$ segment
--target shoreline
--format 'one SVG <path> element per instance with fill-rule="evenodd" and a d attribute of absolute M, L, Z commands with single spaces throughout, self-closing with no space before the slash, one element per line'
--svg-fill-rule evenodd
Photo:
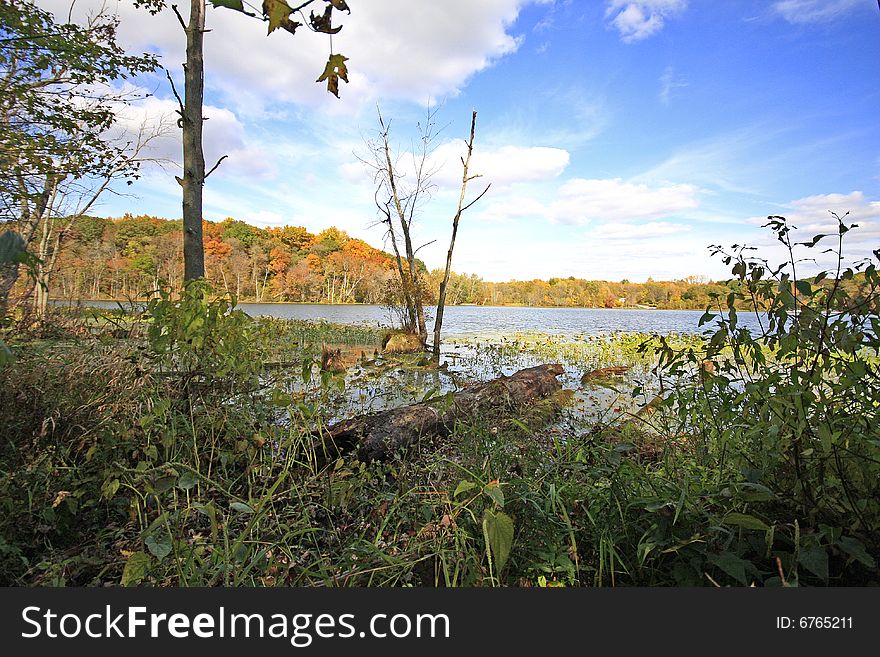
<path fill-rule="evenodd" d="M 667 308 L 659 306 L 648 306 L 644 305 L 607 307 L 601 306 L 562 306 L 554 305 L 550 306 L 517 304 L 445 304 L 446 308 L 454 307 L 463 308 L 528 308 L 552 310 L 556 309 L 579 310 L 599 310 L 620 311 L 635 310 L 701 312 L 705 311 L 705 307 L 687 308 Z M 237 301 L 237 305 L 300 306 L 341 307 L 371 307 L 386 308 L 381 304 L 373 304 L 356 302 L 340 303 L 306 302 L 271 301 Z M 55 298 L 50 298 L 50 303 L 61 304 L 73 307 L 95 302 L 124 304 L 145 303 L 149 300 L 134 301 L 130 299 L 79 299 L 75 300 Z M 436 308 L 436 304 L 425 304 L 425 309 Z"/>

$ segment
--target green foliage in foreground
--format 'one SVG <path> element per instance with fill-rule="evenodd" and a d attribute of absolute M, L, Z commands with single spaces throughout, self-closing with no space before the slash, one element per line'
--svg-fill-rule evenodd
<path fill-rule="evenodd" d="M 549 423 L 541 407 L 517 417 L 472 419 L 442 441 L 422 444 L 384 464 L 329 458 L 317 436 L 345 379 L 317 369 L 318 343 L 345 336 L 349 328 L 255 320 L 236 314 L 229 301 L 213 301 L 198 283 L 178 299 L 151 302 L 146 339 L 112 340 L 106 334 L 65 343 L 16 346 L 17 360 L 0 372 L 0 469 L 0 581 L 10 584 L 584 586 L 627 585 L 861 585 L 877 583 L 880 458 L 877 297 L 880 281 L 872 263 L 860 267 L 869 290 L 856 305 L 838 282 L 854 275 L 844 268 L 809 286 L 785 270 L 736 254 L 730 257 L 744 297 L 722 300 L 704 341 L 654 338 L 637 355 L 632 338 L 587 341 L 563 348 L 518 338 L 479 353 L 504 360 L 527 348 L 542 356 L 563 355 L 567 362 L 608 364 L 610 343 L 625 352 L 626 364 L 653 366 L 664 391 L 642 411 L 582 427 Z M 756 307 L 771 307 L 765 335 L 753 337 L 739 327 L 736 312 L 753 294 Z M 771 226 L 785 245 L 789 229 L 779 222 Z"/>

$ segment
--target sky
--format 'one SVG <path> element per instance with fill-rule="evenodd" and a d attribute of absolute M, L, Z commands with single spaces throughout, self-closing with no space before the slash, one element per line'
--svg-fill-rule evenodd
<path fill-rule="evenodd" d="M 461 218 L 452 269 L 494 281 L 558 277 L 642 281 L 700 276 L 719 281 L 730 273 L 709 245 L 748 244 L 775 263 L 782 255 L 764 224 L 768 215 L 785 215 L 804 239 L 837 229 L 831 211 L 860 226 L 847 235 L 847 260 L 869 257 L 880 244 L 880 9 L 876 0 L 655 0 L 347 0 L 352 14 L 339 14 L 343 28 L 334 38 L 305 31 L 266 33 L 266 24 L 221 7 L 207 9 L 205 143 L 207 166 L 229 155 L 205 183 L 205 219 L 237 218 L 258 226 L 302 225 L 314 233 L 333 225 L 380 248 L 390 248 L 377 221 L 372 172 L 362 164 L 377 130 L 377 106 L 391 123 L 392 144 L 406 163 L 430 109 L 439 130 L 432 159 L 435 188 L 413 226 L 414 239 L 428 268 L 443 267 L 459 192 L 461 161 L 473 109 L 478 112 L 475 145 L 468 199 L 491 183 L 491 189 Z M 170 10 L 153 16 L 123 0 L 77 0 L 73 14 L 78 18 L 104 4 L 120 15 L 120 42 L 130 51 L 157 53 L 181 90 L 185 36 Z M 95 214 L 118 217 L 126 212 L 180 218 L 179 165 L 149 168 L 134 185 L 104 197 Z M 163 71 L 128 82 L 150 97 L 124 110 L 120 123 L 130 127 L 172 116 L 177 105 Z M 349 83 L 340 82 L 339 100 L 315 82 L 331 50 L 348 56 Z M 155 144 L 155 157 L 180 163 L 180 133 L 173 129 Z M 37 0 L 37 4 L 67 17 L 68 0 Z M 807 268 L 830 264 L 826 254 Z"/>

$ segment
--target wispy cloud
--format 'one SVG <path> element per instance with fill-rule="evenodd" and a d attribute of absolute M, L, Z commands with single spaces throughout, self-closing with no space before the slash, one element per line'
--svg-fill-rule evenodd
<path fill-rule="evenodd" d="M 659 100 L 665 106 L 669 105 L 676 89 L 684 88 L 688 85 L 683 76 L 676 74 L 673 66 L 667 66 L 661 75 L 659 81 L 660 85 Z"/>
<path fill-rule="evenodd" d="M 592 231 L 593 236 L 605 239 L 641 239 L 656 238 L 690 231 L 691 227 L 686 224 L 666 222 L 648 222 L 643 224 L 625 223 L 615 223 L 599 226 Z"/>
<path fill-rule="evenodd" d="M 608 0 L 605 15 L 611 26 L 618 30 L 624 42 L 631 43 L 645 39 L 659 32 L 664 26 L 666 19 L 683 11 L 687 6 L 687 0 Z"/>
<path fill-rule="evenodd" d="M 693 185 L 671 183 L 653 186 L 618 179 L 595 179 L 573 178 L 550 190 L 550 201 L 541 201 L 547 194 L 538 195 L 523 193 L 505 200 L 489 203 L 481 214 L 490 221 L 501 221 L 519 218 L 541 218 L 551 223 L 567 225 L 581 225 L 590 223 L 621 222 L 638 219 L 645 220 L 671 216 L 681 212 L 696 209 L 699 205 L 699 189 Z M 667 229 L 672 224 L 663 224 L 658 229 Z"/>
<path fill-rule="evenodd" d="M 818 234 L 836 236 L 821 242 L 821 247 L 812 250 L 800 248 L 799 257 L 810 259 L 801 261 L 805 272 L 812 273 L 836 266 L 836 256 L 831 252 L 826 253 L 825 249 L 836 244 L 838 229 L 837 214 L 847 226 L 856 225 L 855 229 L 845 234 L 843 247 L 844 263 L 851 263 L 865 258 L 872 259 L 876 265 L 877 259 L 873 252 L 880 247 L 880 200 L 869 200 L 862 191 L 854 191 L 847 194 L 837 193 L 813 195 L 794 200 L 782 205 L 777 214 L 785 216 L 792 228 L 791 238 L 796 242 L 808 241 Z M 749 244 L 759 248 L 761 255 L 780 262 L 786 261 L 786 254 L 777 240 L 765 233 L 764 237 Z M 765 216 L 748 218 L 747 222 L 753 225 L 764 225 L 768 221 Z"/>
<path fill-rule="evenodd" d="M 772 5 L 772 10 L 790 23 L 799 24 L 804 24 L 825 22 L 837 19 L 860 5 L 866 4 L 864 0 L 779 0 Z"/>

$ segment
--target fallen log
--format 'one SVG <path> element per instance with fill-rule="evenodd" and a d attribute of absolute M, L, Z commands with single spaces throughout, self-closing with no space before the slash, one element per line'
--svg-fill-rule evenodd
<path fill-rule="evenodd" d="M 366 461 L 385 458 L 396 449 L 415 443 L 422 438 L 447 435 L 457 421 L 476 415 L 497 414 L 504 411 L 517 410 L 554 394 L 562 388 L 557 378 L 564 370 L 560 364 L 545 364 L 518 371 L 510 376 L 503 376 L 490 381 L 470 385 L 451 395 L 441 395 L 419 403 L 355 417 L 340 422 L 326 429 L 321 436 L 327 446 L 333 446 L 340 453 L 356 448 L 359 458 Z"/>

